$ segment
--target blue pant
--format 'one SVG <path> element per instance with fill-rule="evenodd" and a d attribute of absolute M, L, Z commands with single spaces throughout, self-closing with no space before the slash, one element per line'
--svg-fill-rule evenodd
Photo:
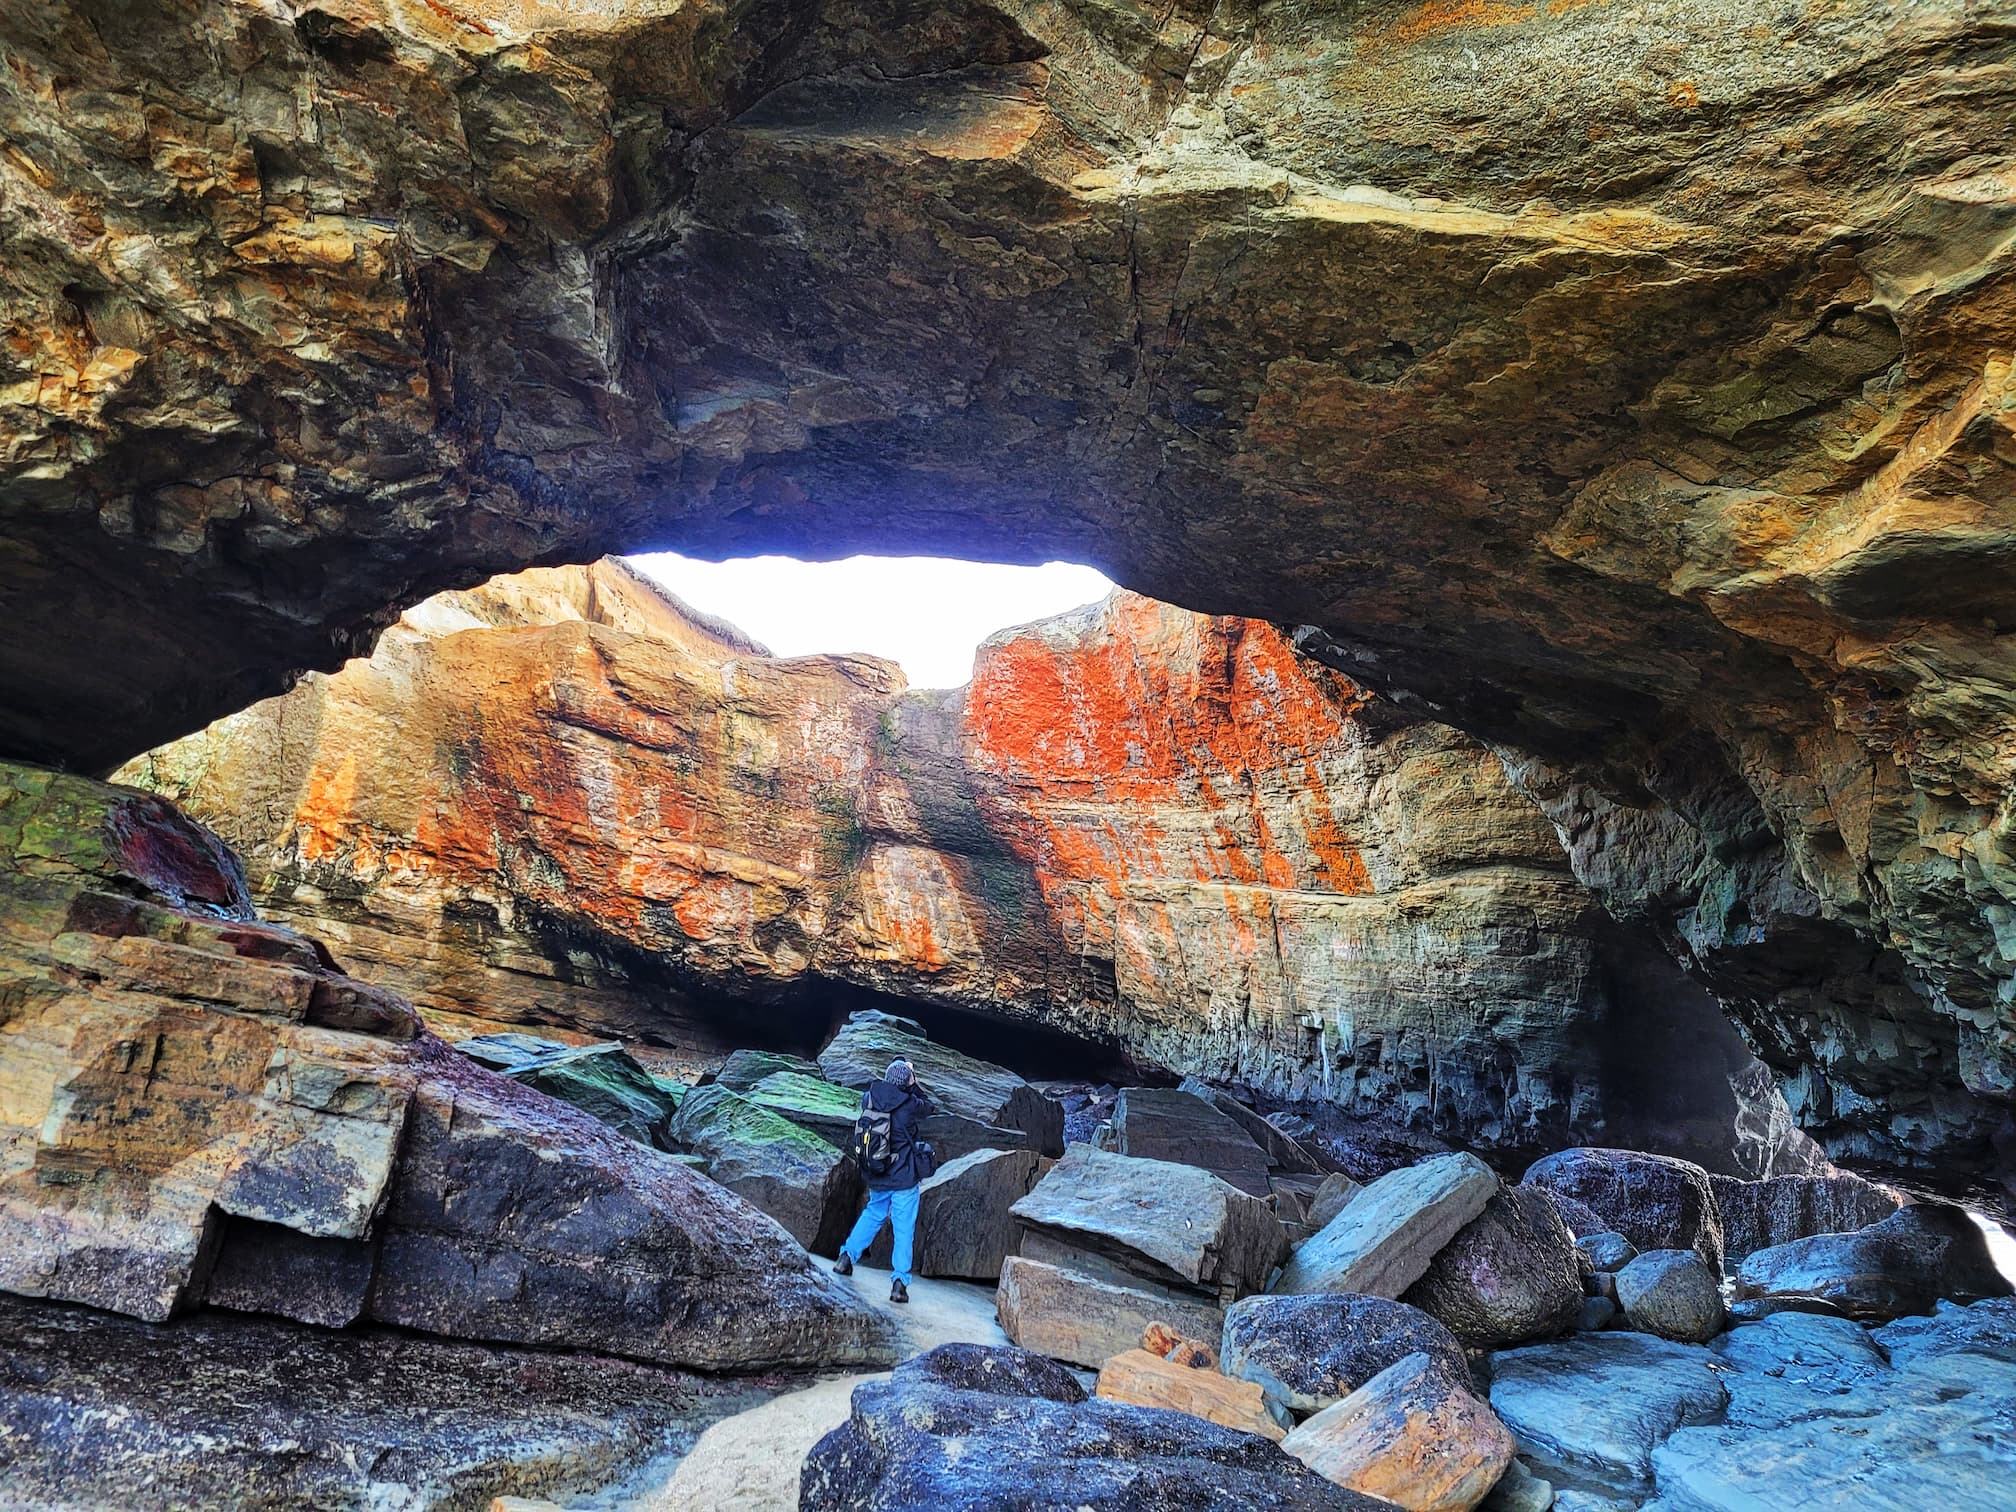
<path fill-rule="evenodd" d="M 871 1191 L 866 1206 L 842 1247 L 842 1253 L 857 1263 L 878 1235 L 885 1220 L 893 1219 L 892 1278 L 910 1284 L 914 1234 L 919 1207 L 919 1189 L 914 1187 L 892 1191 Z"/>

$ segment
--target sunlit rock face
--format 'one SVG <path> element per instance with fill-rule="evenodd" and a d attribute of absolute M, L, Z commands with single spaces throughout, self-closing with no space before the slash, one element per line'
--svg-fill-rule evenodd
<path fill-rule="evenodd" d="M 2012 774 L 2011 559 L 2012 71 L 2005 16 L 1972 0 L 1860 0 L 1767 13 L 1732 0 L 1289 7 L 624 0 L 589 10 L 495 0 L 441 7 L 349 0 L 292 10 L 246 0 L 120 6 L 0 0 L 0 235 L 9 250 L 0 291 L 0 750 L 99 769 L 361 649 L 398 606 L 498 569 L 637 547 L 921 550 L 1093 560 L 1130 587 L 1197 609 L 1307 624 L 1352 676 L 1510 750 L 1592 888 L 1681 950 L 1801 1090 L 1801 1113 L 1836 1146 L 1911 1175 L 1994 1186 L 2015 1078 L 2007 795 Z"/>
<path fill-rule="evenodd" d="M 385 637 L 377 654 L 142 759 L 123 774 L 176 795 L 244 848 L 262 907 L 333 941 L 358 967 L 412 995 L 450 1033 L 503 1021 L 563 1024 L 700 1051 L 815 1027 L 841 985 L 1071 1033 L 1146 1061 L 1512 1151 L 1594 1136 L 1694 1149 L 1724 1168 L 1763 1169 L 1787 1157 L 1769 1086 L 1730 1087 L 1749 1058 L 1714 1006 L 1647 940 L 1614 928 L 1570 873 L 1551 828 L 1486 749 L 1450 730 L 1397 714 L 1257 622 L 1197 615 L 1127 594 L 986 642 L 967 690 L 907 692 L 894 666 L 866 657 L 769 658 L 730 629 L 691 616 L 614 562 L 522 574 L 425 603 Z"/>

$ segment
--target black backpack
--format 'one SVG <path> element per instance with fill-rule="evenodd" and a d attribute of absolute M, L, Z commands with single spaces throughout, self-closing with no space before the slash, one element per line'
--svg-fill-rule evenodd
<path fill-rule="evenodd" d="M 863 1106 L 854 1126 L 849 1148 L 857 1164 L 866 1176 L 879 1177 L 889 1174 L 895 1163 L 893 1132 L 893 1110 L 883 1111 L 871 1107 L 864 1092 Z"/>

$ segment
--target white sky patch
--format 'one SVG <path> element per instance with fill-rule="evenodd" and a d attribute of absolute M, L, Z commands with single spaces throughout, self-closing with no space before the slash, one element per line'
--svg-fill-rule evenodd
<path fill-rule="evenodd" d="M 914 688 L 951 688 L 969 682 L 976 646 L 991 633 L 1101 600 L 1114 585 L 1094 568 L 1055 562 L 1032 568 L 923 557 L 856 557 L 821 564 L 771 555 L 710 564 L 666 552 L 628 558 L 633 565 L 691 606 L 727 620 L 783 657 L 862 651 L 898 662 Z"/>

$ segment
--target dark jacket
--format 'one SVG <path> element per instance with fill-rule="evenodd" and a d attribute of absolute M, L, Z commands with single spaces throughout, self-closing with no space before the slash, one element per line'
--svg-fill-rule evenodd
<path fill-rule="evenodd" d="M 865 1107 L 891 1113 L 893 1159 L 890 1170 L 883 1176 L 865 1175 L 866 1184 L 871 1191 L 907 1190 L 920 1184 L 924 1174 L 918 1167 L 917 1150 L 920 1122 L 936 1111 L 934 1105 L 915 1088 L 899 1088 L 879 1079 L 870 1085 L 865 1095 Z"/>

